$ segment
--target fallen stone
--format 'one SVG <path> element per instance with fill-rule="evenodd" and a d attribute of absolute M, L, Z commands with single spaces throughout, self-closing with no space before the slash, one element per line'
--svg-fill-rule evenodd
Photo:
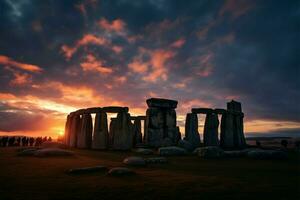
<path fill-rule="evenodd" d="M 133 157 L 128 157 L 123 160 L 123 163 L 127 165 L 136 166 L 145 166 L 146 164 L 145 160 L 141 157 L 131 156 Z"/>
<path fill-rule="evenodd" d="M 164 157 L 149 157 L 151 158 L 146 158 L 145 161 L 147 164 L 163 164 L 168 162 L 166 158 Z"/>
<path fill-rule="evenodd" d="M 103 166 L 94 166 L 96 167 L 91 167 L 77 168 L 71 169 L 67 171 L 67 173 L 72 174 L 82 174 L 87 173 L 102 172 L 107 170 L 107 167 Z"/>
<path fill-rule="evenodd" d="M 247 154 L 247 152 L 243 150 L 241 151 L 224 151 L 224 157 L 233 158 L 246 156 Z"/>
<path fill-rule="evenodd" d="M 121 176 L 132 175 L 136 174 L 133 170 L 123 167 L 117 167 L 110 169 L 108 173 L 108 175 L 115 176 Z"/>
<path fill-rule="evenodd" d="M 178 146 L 187 150 L 188 151 L 193 151 L 195 148 L 191 143 L 185 140 L 181 140 L 178 142 Z"/>
<path fill-rule="evenodd" d="M 184 149 L 180 147 L 172 146 L 168 147 L 162 147 L 158 149 L 159 155 L 164 156 L 177 156 L 186 155 L 187 153 L 188 152 Z"/>
<path fill-rule="evenodd" d="M 134 151 L 137 153 L 139 153 L 145 155 L 149 155 L 154 154 L 154 151 L 151 149 L 139 148 Z"/>
<path fill-rule="evenodd" d="M 55 148 L 44 148 L 46 149 L 41 149 L 37 150 L 34 152 L 34 156 L 38 157 L 42 157 L 59 156 L 71 156 L 75 154 L 71 151 Z"/>
<path fill-rule="evenodd" d="M 33 148 L 29 148 L 27 149 L 23 149 L 23 150 L 18 152 L 17 155 L 20 156 L 33 156 L 34 154 L 38 149 Z"/>
<path fill-rule="evenodd" d="M 251 150 L 247 152 L 247 156 L 250 158 L 259 159 L 277 159 L 281 160 L 283 159 L 287 159 L 287 157 L 288 157 L 286 152 L 278 150 Z"/>
<path fill-rule="evenodd" d="M 204 147 L 198 148 L 197 152 L 199 157 L 206 158 L 218 158 L 223 157 L 224 153 L 224 152 L 221 148 L 213 146 L 206 146 L 208 147 Z"/>

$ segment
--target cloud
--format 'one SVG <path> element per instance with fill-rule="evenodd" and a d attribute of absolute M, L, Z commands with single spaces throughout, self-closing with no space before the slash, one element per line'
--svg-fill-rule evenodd
<path fill-rule="evenodd" d="M 111 67 L 109 67 L 103 66 L 103 61 L 98 59 L 93 55 L 92 54 L 88 54 L 86 57 L 85 61 L 80 63 L 81 68 L 82 66 L 83 71 L 89 72 L 97 72 L 101 74 L 109 74 L 113 72 L 113 68 L 112 70 Z"/>
<path fill-rule="evenodd" d="M 61 48 L 62 51 L 67 59 L 69 60 L 78 49 L 83 46 L 92 45 L 96 45 L 100 46 L 108 44 L 109 42 L 106 38 L 99 36 L 98 36 L 91 34 L 85 34 L 82 38 L 75 42 L 75 45 L 72 47 L 71 47 L 67 45 L 63 45 Z"/>
<path fill-rule="evenodd" d="M 238 1 L 232 0 L 226 0 L 222 7 L 221 8 L 218 15 L 223 16 L 226 14 L 230 15 L 233 19 L 235 19 L 243 15 L 244 15 L 254 7 L 254 5 L 253 1 L 243 0 Z"/>
<path fill-rule="evenodd" d="M 103 18 L 98 21 L 98 25 L 103 29 L 110 32 L 114 32 L 121 33 L 125 30 L 126 24 L 123 20 L 119 19 L 112 20 L 110 23 L 107 19 Z"/>
<path fill-rule="evenodd" d="M 39 66 L 25 63 L 22 63 L 14 60 L 6 56 L 2 55 L 0 55 L 0 65 L 8 66 L 20 69 L 26 71 L 32 72 L 34 73 L 38 73 L 44 71 Z"/>
<path fill-rule="evenodd" d="M 181 48 L 185 43 L 187 41 L 183 38 L 181 38 L 175 41 L 171 44 L 171 47 L 177 48 Z"/>
<path fill-rule="evenodd" d="M 14 79 L 10 81 L 10 84 L 13 85 L 24 85 L 31 82 L 32 77 L 31 76 L 31 75 L 24 73 L 15 72 L 13 75 L 14 75 Z"/>

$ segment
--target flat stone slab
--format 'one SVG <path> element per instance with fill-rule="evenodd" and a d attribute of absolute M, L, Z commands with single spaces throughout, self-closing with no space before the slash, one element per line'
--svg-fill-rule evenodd
<path fill-rule="evenodd" d="M 136 173 L 132 170 L 128 168 L 124 167 L 116 167 L 111 169 L 110 169 L 108 173 L 108 175 L 115 176 L 122 176 L 135 175 Z"/>
<path fill-rule="evenodd" d="M 210 108 L 192 108 L 191 112 L 192 110 L 192 113 L 201 114 L 206 114 L 213 113 L 214 110 Z"/>
<path fill-rule="evenodd" d="M 159 155 L 164 156 L 180 156 L 188 154 L 186 153 L 188 152 L 184 149 L 176 146 L 171 146 L 169 147 L 162 147 L 158 149 Z"/>
<path fill-rule="evenodd" d="M 158 98 L 149 98 L 151 99 L 147 99 L 146 102 L 148 106 L 149 107 L 164 108 L 168 108 L 175 109 L 177 106 L 178 102 L 174 100 Z"/>
<path fill-rule="evenodd" d="M 146 164 L 145 160 L 143 159 L 145 158 L 134 156 L 130 157 L 128 157 L 123 160 L 123 163 L 127 165 L 134 166 L 145 166 Z"/>
<path fill-rule="evenodd" d="M 228 111 L 227 110 L 219 108 L 217 108 L 213 110 L 214 113 L 219 114 L 224 114 Z"/>
<path fill-rule="evenodd" d="M 151 149 L 141 148 L 139 148 L 135 150 L 135 152 L 141 154 L 145 155 L 149 155 L 154 154 L 154 151 Z"/>
<path fill-rule="evenodd" d="M 276 159 L 280 160 L 287 159 L 288 156 L 286 152 L 279 150 L 264 150 L 261 149 L 257 150 L 249 150 L 247 153 L 247 157 L 257 159 Z"/>
<path fill-rule="evenodd" d="M 163 157 L 149 157 L 151 158 L 146 158 L 145 160 L 147 164 L 164 164 L 168 162 L 167 158 Z"/>
<path fill-rule="evenodd" d="M 212 146 L 208 146 L 206 147 L 201 147 L 196 149 L 197 151 L 198 156 L 204 158 L 220 158 L 224 156 L 224 152 L 220 147 Z"/>
<path fill-rule="evenodd" d="M 99 113 L 103 110 L 102 109 L 101 107 L 91 107 L 93 108 L 89 108 L 85 109 L 85 113 Z"/>
<path fill-rule="evenodd" d="M 129 108 L 127 107 L 111 106 L 106 106 L 108 107 L 102 107 L 102 112 L 112 113 L 127 112 L 129 111 Z"/>
<path fill-rule="evenodd" d="M 75 154 L 71 151 L 55 148 L 43 148 L 45 149 L 40 149 L 35 151 L 34 154 L 34 156 L 39 157 L 43 157 L 60 156 L 72 156 Z"/>
<path fill-rule="evenodd" d="M 71 169 L 67 171 L 67 173 L 72 174 L 82 174 L 87 173 L 102 172 L 107 170 L 107 167 L 103 166 L 93 166 L 95 167 L 91 167 L 77 168 Z"/>

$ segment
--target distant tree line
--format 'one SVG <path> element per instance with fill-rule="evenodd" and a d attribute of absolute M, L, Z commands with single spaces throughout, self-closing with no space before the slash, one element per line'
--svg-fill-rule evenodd
<path fill-rule="evenodd" d="M 1 137 L 0 138 L 0 145 L 1 147 L 14 146 L 41 146 L 43 142 L 50 141 L 52 141 L 52 138 L 50 137 L 36 137 L 18 136 L 3 136 Z"/>

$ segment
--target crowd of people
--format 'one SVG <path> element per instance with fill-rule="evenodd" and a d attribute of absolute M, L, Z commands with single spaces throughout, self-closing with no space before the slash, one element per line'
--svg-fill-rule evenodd
<path fill-rule="evenodd" d="M 35 137 L 17 136 L 0 136 L 0 145 L 1 147 L 14 146 L 41 146 L 43 142 L 50 141 L 52 141 L 52 138 L 50 137 Z"/>

